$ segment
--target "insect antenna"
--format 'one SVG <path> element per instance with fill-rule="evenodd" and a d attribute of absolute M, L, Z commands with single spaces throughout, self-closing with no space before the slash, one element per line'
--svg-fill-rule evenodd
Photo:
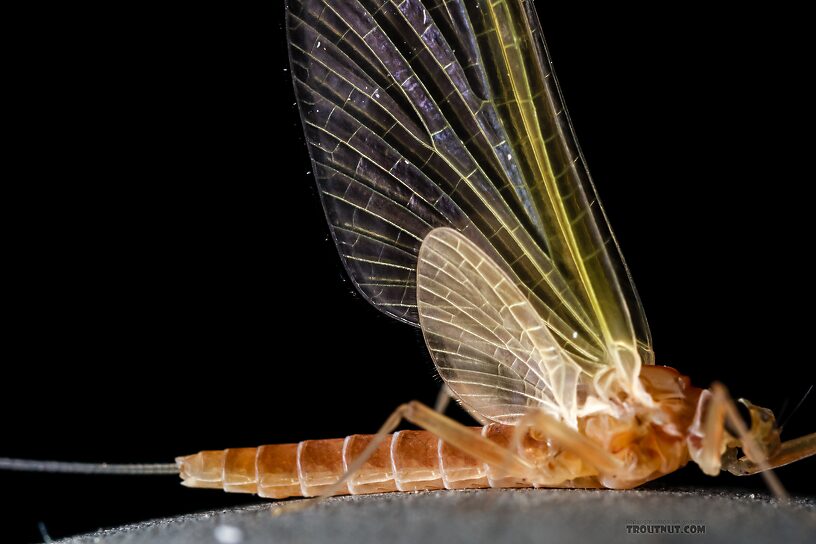
<path fill-rule="evenodd" d="M 797 404 L 790 414 L 786 416 L 783 422 L 779 426 L 779 431 L 781 432 L 785 424 L 790 421 L 793 415 L 797 412 L 809 395 L 813 389 L 813 385 L 812 383 L 802 398 Z"/>
<path fill-rule="evenodd" d="M 88 474 L 109 475 L 157 475 L 178 474 L 179 470 L 175 463 L 123 464 L 95 463 L 21 459 L 0 457 L 0 470 L 54 473 Z"/>
<path fill-rule="evenodd" d="M 782 403 L 780 408 L 773 413 L 777 415 L 777 420 L 781 420 L 784 418 L 785 422 L 788 419 L 783 417 L 786 415 L 790 397 L 785 397 Z"/>

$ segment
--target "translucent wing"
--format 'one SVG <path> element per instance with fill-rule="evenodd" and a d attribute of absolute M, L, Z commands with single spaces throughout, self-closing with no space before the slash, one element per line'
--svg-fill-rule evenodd
<path fill-rule="evenodd" d="M 506 0 L 475 2 L 463 0 L 296 0 L 287 7 L 287 23 L 293 79 L 320 194 L 333 236 L 350 277 L 364 297 L 387 314 L 417 325 L 416 264 L 422 240 L 436 227 L 449 227 L 463 234 L 493 261 L 526 298 L 561 348 L 590 376 L 609 366 L 616 368 L 624 382 L 635 383 L 641 360 L 651 362 L 650 339 L 637 297 L 597 199 L 573 135 L 530 1 Z"/>
<path fill-rule="evenodd" d="M 529 190 L 520 198 L 527 203 L 525 210 L 534 209 L 531 220 L 559 270 L 564 273 L 603 339 L 607 353 L 607 362 L 623 365 L 625 373 L 636 374 L 640 366 L 632 355 L 639 351 L 642 361 L 653 364 L 650 333 L 637 292 L 602 208 L 576 139 L 551 64 L 533 2 L 522 0 L 503 0 L 495 2 L 479 2 L 479 8 L 471 11 L 483 56 L 493 61 L 486 70 L 497 109 L 517 153 L 521 179 L 518 183 Z"/>
<path fill-rule="evenodd" d="M 496 263 L 463 235 L 449 228 L 433 230 L 426 238 L 419 253 L 417 298 L 421 326 L 430 352 L 440 375 L 466 408 L 496 422 L 513 423 L 531 407 L 541 408 L 575 426 L 577 411 L 577 393 L 581 368 L 558 344 L 546 324 L 524 295 Z"/>

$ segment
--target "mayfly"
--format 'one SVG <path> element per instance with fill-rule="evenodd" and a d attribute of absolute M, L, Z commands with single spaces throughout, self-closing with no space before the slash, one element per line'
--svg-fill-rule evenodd
<path fill-rule="evenodd" d="M 635 287 L 604 214 L 570 124 L 532 3 L 524 0 L 290 0 L 286 12 L 291 72 L 322 205 L 345 269 L 361 295 L 383 313 L 420 328 L 438 372 L 451 396 L 482 426 L 469 428 L 415 401 L 398 407 L 377 434 L 198 453 L 181 457 L 173 465 L 107 466 L 0 460 L 0 468 L 132 473 L 179 472 L 186 486 L 257 494 L 272 499 L 395 491 L 497 487 L 554 487 L 633 488 L 695 461 L 705 473 L 764 474 L 776 495 L 784 492 L 769 470 L 816 453 L 816 433 L 782 443 L 772 412 L 742 400 L 752 419 L 748 429 L 723 386 L 700 389 L 671 367 L 655 365 L 649 330 Z M 423 430 L 393 432 L 406 419 Z"/>

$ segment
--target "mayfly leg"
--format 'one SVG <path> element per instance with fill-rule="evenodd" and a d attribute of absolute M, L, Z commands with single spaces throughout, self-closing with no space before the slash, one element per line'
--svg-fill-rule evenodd
<path fill-rule="evenodd" d="M 472 428 L 459 423 L 452 419 L 431 409 L 418 401 L 412 401 L 399 407 L 392 415 L 410 422 L 431 433 L 449 445 L 460 450 L 478 460 L 487 464 L 512 476 L 523 477 L 528 476 L 533 469 L 532 465 L 520 456 L 504 447 L 480 435 L 473 432 Z"/>
<path fill-rule="evenodd" d="M 337 482 L 323 489 L 317 496 L 317 500 L 333 496 L 345 486 L 347 481 L 370 459 L 390 433 L 394 431 L 403 420 L 410 422 L 470 456 L 510 475 L 520 477 L 529 477 L 533 470 L 532 465 L 513 452 L 474 432 L 472 428 L 461 424 L 417 401 L 412 401 L 398 407 L 387 419 L 367 446 L 352 462 L 348 464 L 344 473 Z M 300 509 L 311 503 L 293 503 L 276 508 L 276 513 L 282 513 Z"/>
<path fill-rule="evenodd" d="M 800 460 L 811 456 L 816 455 L 816 432 L 783 442 L 776 447 L 769 455 L 765 455 L 758 446 L 737 412 L 736 407 L 724 387 L 717 383 L 712 388 L 715 394 L 725 399 L 724 403 L 728 420 L 738 431 L 741 435 L 743 449 L 746 455 L 740 459 L 733 458 L 725 468 L 731 473 L 739 476 L 750 475 L 761 473 L 766 479 L 770 478 L 768 485 L 774 490 L 772 480 L 779 484 L 779 489 L 784 497 L 784 490 L 771 470 Z"/>
<path fill-rule="evenodd" d="M 735 475 L 742 476 L 756 474 L 764 470 L 777 468 L 800 460 L 811 456 L 816 455 L 816 433 L 812 433 L 798 438 L 782 442 L 778 450 L 772 455 L 766 459 L 767 468 L 764 468 L 746 457 L 736 460 L 731 466 L 727 467 L 728 471 Z"/>
<path fill-rule="evenodd" d="M 516 425 L 513 437 L 513 442 L 515 451 L 521 451 L 522 438 L 527 434 L 544 439 L 551 440 L 564 450 L 569 451 L 576 455 L 590 466 L 603 473 L 610 474 L 616 474 L 622 467 L 622 463 L 610 453 L 588 438 L 570 427 L 539 410 L 532 410 L 523 416 Z"/>
<path fill-rule="evenodd" d="M 434 411 L 435 411 L 441 414 L 445 413 L 449 405 L 452 398 L 451 392 L 447 384 L 443 384 L 440 388 L 435 401 L 434 407 Z"/>
<path fill-rule="evenodd" d="M 704 441 L 715 444 L 718 449 L 724 438 L 724 422 L 726 421 L 733 426 L 737 433 L 741 446 L 749 460 L 757 466 L 766 483 L 773 494 L 778 498 L 787 498 L 787 493 L 778 478 L 772 471 L 767 458 L 758 445 L 742 419 L 733 400 L 724 385 L 716 381 L 711 387 L 712 395 L 711 404 L 704 429 L 708 432 L 713 432 L 713 436 L 704 436 Z"/>

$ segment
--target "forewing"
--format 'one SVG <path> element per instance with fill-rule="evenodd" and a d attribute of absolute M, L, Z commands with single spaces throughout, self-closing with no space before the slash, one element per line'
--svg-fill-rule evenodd
<path fill-rule="evenodd" d="M 524 295 L 496 263 L 465 236 L 449 228 L 440 228 L 431 232 L 422 244 L 419 256 L 417 297 L 420 321 L 425 339 L 439 374 L 465 407 L 492 421 L 511 425 L 531 407 L 543 409 L 574 426 L 577 412 L 576 399 L 581 369 L 558 344 L 546 324 Z"/>
<path fill-rule="evenodd" d="M 297 0 L 288 5 L 287 22 L 293 79 L 318 186 L 331 230 L 348 273 L 363 296 L 387 314 L 417 324 L 416 264 L 421 242 L 434 227 L 449 227 L 463 234 L 492 259 L 529 302 L 556 340 L 588 374 L 613 363 L 632 379 L 640 366 L 636 346 L 638 337 L 646 360 L 650 360 L 649 338 L 640 307 L 590 181 L 567 119 L 530 1 L 500 0 L 494 2 L 395 0 Z"/>
<path fill-rule="evenodd" d="M 479 8 L 471 10 L 482 53 L 493 60 L 492 69 L 487 70 L 494 101 L 515 149 L 525 186 L 529 188 L 530 202 L 524 209 L 532 207 L 536 232 L 543 240 L 553 261 L 568 279 L 573 290 L 596 324 L 608 351 L 639 349 L 642 360 L 648 364 L 653 363 L 650 332 L 636 289 L 602 207 L 577 141 L 549 58 L 540 23 L 532 2 L 519 0 L 478 3 Z"/>
<path fill-rule="evenodd" d="M 290 3 L 287 14 L 291 63 L 295 88 L 324 209 L 346 269 L 363 296 L 389 315 L 417 324 L 415 277 L 416 261 L 421 241 L 433 227 L 448 226 L 466 234 L 497 262 L 506 263 L 508 276 L 522 289 L 562 343 L 568 346 L 588 367 L 602 364 L 605 349 L 594 325 L 565 278 L 527 228 L 508 173 L 516 167 L 505 133 L 491 98 L 465 4 L 440 3 L 429 10 L 410 0 L 401 3 L 304 0 Z M 441 29 L 465 43 L 456 56 Z"/>

